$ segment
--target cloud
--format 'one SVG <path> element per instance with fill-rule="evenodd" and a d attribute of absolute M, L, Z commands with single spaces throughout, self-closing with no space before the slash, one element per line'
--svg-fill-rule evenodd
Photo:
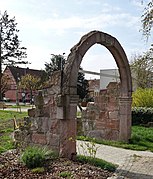
<path fill-rule="evenodd" d="M 95 1 L 91 0 L 88 0 L 88 6 L 89 4 L 92 5 L 100 5 L 102 3 L 98 0 L 93 0 Z M 79 5 L 83 5 L 83 4 L 87 5 L 87 1 L 85 0 L 75 0 L 75 3 Z"/>
<path fill-rule="evenodd" d="M 103 29 L 109 27 L 111 27 L 109 28 L 119 25 L 117 26 L 122 26 L 130 28 L 136 28 L 137 25 L 138 27 L 139 17 L 135 17 L 129 14 L 124 13 L 120 14 L 121 13 L 115 14 L 109 14 L 101 13 L 101 14 L 93 16 L 89 17 L 91 16 L 86 17 L 76 16 L 61 18 L 49 18 L 42 21 L 38 21 L 33 24 L 33 26 L 37 27 L 37 28 L 47 32 L 47 31 L 52 30 L 63 33 L 67 30 L 74 29 Z"/>
<path fill-rule="evenodd" d="M 95 1 L 89 0 L 88 5 L 91 5 L 90 7 L 91 7 L 93 2 L 97 7 L 99 3 L 102 5 L 97 11 L 96 13 L 88 11 L 83 15 L 80 11 L 79 15 L 72 12 L 66 16 L 62 15 L 60 15 L 59 11 L 63 9 L 57 9 L 57 7 L 52 8 L 48 17 L 44 16 L 42 10 L 39 15 L 31 15 L 34 13 L 24 13 L 17 11 L 15 16 L 19 25 L 19 29 L 29 29 L 33 32 L 34 31 L 42 31 L 43 33 L 47 33 L 54 32 L 56 36 L 57 35 L 59 36 L 64 35 L 64 33 L 70 31 L 68 30 L 73 30 L 77 31 L 80 29 L 81 31 L 95 29 L 99 30 L 108 28 L 112 28 L 116 26 L 120 26 L 136 28 L 140 18 L 127 13 L 125 13 L 117 6 L 113 6 L 106 3 L 101 3 L 101 2 L 97 0 Z M 0 0 L 1 1 L 3 6 L 7 6 L 11 1 L 4 1 Z M 30 0 L 29 2 L 32 2 L 26 7 L 33 7 L 33 6 L 36 2 L 35 0 L 34 2 Z M 86 1 L 84 0 L 78 0 L 74 3 L 86 3 Z"/>

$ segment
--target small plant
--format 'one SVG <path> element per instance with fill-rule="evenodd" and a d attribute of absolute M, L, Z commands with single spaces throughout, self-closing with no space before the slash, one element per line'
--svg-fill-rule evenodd
<path fill-rule="evenodd" d="M 61 173 L 60 171 L 59 176 L 65 178 L 70 178 L 72 174 L 70 173 L 72 172 L 64 171 L 62 172 Z"/>
<path fill-rule="evenodd" d="M 33 173 L 43 173 L 45 171 L 44 167 L 38 167 L 31 170 Z"/>
<path fill-rule="evenodd" d="M 88 156 L 87 155 L 91 157 L 91 158 L 95 158 L 96 156 L 97 151 L 99 147 L 96 146 L 96 143 L 95 138 L 91 138 L 90 141 L 91 142 L 84 142 L 81 144 L 80 145 L 80 146 L 83 150 L 84 156 Z"/>
<path fill-rule="evenodd" d="M 78 161 L 84 163 L 88 163 L 97 167 L 99 167 L 103 169 L 105 169 L 109 171 L 115 171 L 117 167 L 118 166 L 111 163 L 101 159 L 97 158 L 90 157 L 88 156 L 78 155 L 77 158 Z"/>
<path fill-rule="evenodd" d="M 21 159 L 23 162 L 27 167 L 33 169 L 31 168 L 43 167 L 43 166 L 45 162 L 48 158 L 49 157 L 53 156 L 53 152 L 49 150 L 45 149 L 47 148 L 42 148 L 34 146 L 30 147 L 28 147 L 23 153 Z"/>

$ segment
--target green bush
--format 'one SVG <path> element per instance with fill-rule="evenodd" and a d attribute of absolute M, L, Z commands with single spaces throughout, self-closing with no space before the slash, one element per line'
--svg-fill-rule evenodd
<path fill-rule="evenodd" d="M 48 158 L 49 157 L 51 158 L 52 155 L 54 159 L 54 153 L 52 151 L 45 149 L 47 148 L 42 148 L 34 146 L 33 146 L 31 147 L 26 148 L 26 149 L 23 153 L 21 157 L 21 159 L 23 162 L 27 167 L 32 169 L 35 168 L 39 167 L 43 167 L 43 166 L 45 162 Z"/>
<path fill-rule="evenodd" d="M 59 176 L 65 178 L 70 178 L 72 174 L 70 174 L 72 173 L 68 171 L 64 171 L 60 173 L 59 172 Z"/>
<path fill-rule="evenodd" d="M 31 170 L 33 171 L 31 172 L 35 173 L 39 173 L 40 174 L 44 172 L 45 171 L 44 167 L 38 167 Z"/>
<path fill-rule="evenodd" d="M 105 169 L 109 171 L 115 171 L 117 167 L 117 166 L 111 163 L 98 158 L 94 158 L 89 156 L 79 155 L 78 154 L 77 159 L 78 161 L 84 163 L 88 163 L 97 167 L 99 167 L 103 169 Z"/>
<path fill-rule="evenodd" d="M 132 109 L 132 125 L 134 125 L 147 124 L 149 122 L 153 122 L 153 108 L 139 107 L 135 107 L 133 108 Z"/>
<path fill-rule="evenodd" d="M 153 90 L 152 88 L 148 88 L 142 89 L 143 88 L 139 88 L 134 92 L 133 92 L 132 96 L 133 100 L 132 105 L 134 107 L 152 107 L 153 109 Z"/>

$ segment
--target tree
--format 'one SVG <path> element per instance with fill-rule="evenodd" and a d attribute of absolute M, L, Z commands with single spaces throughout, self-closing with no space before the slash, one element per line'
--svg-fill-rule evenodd
<path fill-rule="evenodd" d="M 49 63 L 46 62 L 45 65 L 45 70 L 49 79 L 50 75 L 51 76 L 54 71 L 56 71 L 64 69 L 65 61 L 65 59 L 63 55 L 57 55 L 51 54 L 52 56 Z"/>
<path fill-rule="evenodd" d="M 54 71 L 61 70 L 63 69 L 66 62 L 66 61 L 63 55 L 55 55 L 53 53 L 49 63 L 45 63 L 45 70 L 48 75 L 48 77 L 50 77 Z M 78 72 L 78 76 L 77 89 L 77 93 L 79 96 L 79 97 L 81 100 L 85 98 L 88 92 L 88 82 L 85 78 L 85 77 L 84 73 L 80 72 Z"/>
<path fill-rule="evenodd" d="M 9 83 L 10 79 L 8 75 L 4 75 L 3 73 L 2 78 L 2 90 L 1 88 L 2 94 L 2 98 L 4 96 L 5 92 L 9 90 L 10 88 L 10 84 Z"/>
<path fill-rule="evenodd" d="M 2 100 L 2 93 L 1 89 L 2 79 L 2 65 L 9 65 L 24 64 L 29 63 L 21 59 L 26 58 L 26 48 L 24 47 L 20 47 L 20 42 L 22 41 L 19 41 L 17 33 L 20 31 L 16 28 L 17 24 L 15 18 L 16 17 L 10 18 L 9 19 L 9 14 L 8 16 L 7 11 L 5 11 L 4 14 L 2 14 L 0 13 L 0 50 L 0 100 Z"/>
<path fill-rule="evenodd" d="M 135 77 L 137 85 L 137 87 L 144 88 L 149 88 L 153 86 L 153 50 L 151 47 L 149 50 L 142 55 L 138 55 L 134 57 L 130 65 L 131 66 L 131 70 Z"/>
<path fill-rule="evenodd" d="M 33 91 L 34 91 L 41 88 L 42 87 L 42 83 L 40 78 L 29 74 L 26 75 L 21 77 L 21 80 L 19 82 L 19 88 L 25 90 L 30 90 L 30 96 L 31 102 L 32 104 Z"/>
<path fill-rule="evenodd" d="M 81 101 L 86 97 L 87 97 L 89 84 L 88 85 L 88 80 L 85 79 L 85 74 L 81 72 L 78 72 L 77 87 L 77 94 L 78 94 Z M 80 70 L 84 70 L 81 68 L 80 66 Z"/>
<path fill-rule="evenodd" d="M 143 35 L 147 37 L 148 40 L 149 35 L 150 37 L 152 27 L 153 25 L 153 1 L 151 0 L 147 3 L 147 4 L 142 15 L 142 21 L 141 19 L 142 23 L 143 31 Z M 143 0 L 142 2 L 144 2 Z"/>

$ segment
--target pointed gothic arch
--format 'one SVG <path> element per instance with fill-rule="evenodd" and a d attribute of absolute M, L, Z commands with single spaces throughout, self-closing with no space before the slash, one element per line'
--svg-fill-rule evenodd
<path fill-rule="evenodd" d="M 65 156 L 70 156 L 70 154 L 74 154 L 76 150 L 76 143 L 68 140 L 70 138 L 76 137 L 76 124 L 75 117 L 77 108 L 76 108 L 78 100 L 77 93 L 77 77 L 80 65 L 85 54 L 92 46 L 96 44 L 100 44 L 108 49 L 114 58 L 119 70 L 120 76 L 121 85 L 121 89 L 119 101 L 119 122 L 120 120 L 119 127 L 119 140 L 124 141 L 129 141 L 131 134 L 131 102 L 132 84 L 131 73 L 127 57 L 122 47 L 116 38 L 106 33 L 98 31 L 92 31 L 87 34 L 83 36 L 79 42 L 72 48 L 70 53 L 67 59 L 67 63 L 64 69 L 63 84 L 62 89 L 62 93 L 65 105 L 63 107 L 63 120 L 61 121 L 61 125 L 66 136 L 62 135 L 60 143 L 61 154 Z"/>

